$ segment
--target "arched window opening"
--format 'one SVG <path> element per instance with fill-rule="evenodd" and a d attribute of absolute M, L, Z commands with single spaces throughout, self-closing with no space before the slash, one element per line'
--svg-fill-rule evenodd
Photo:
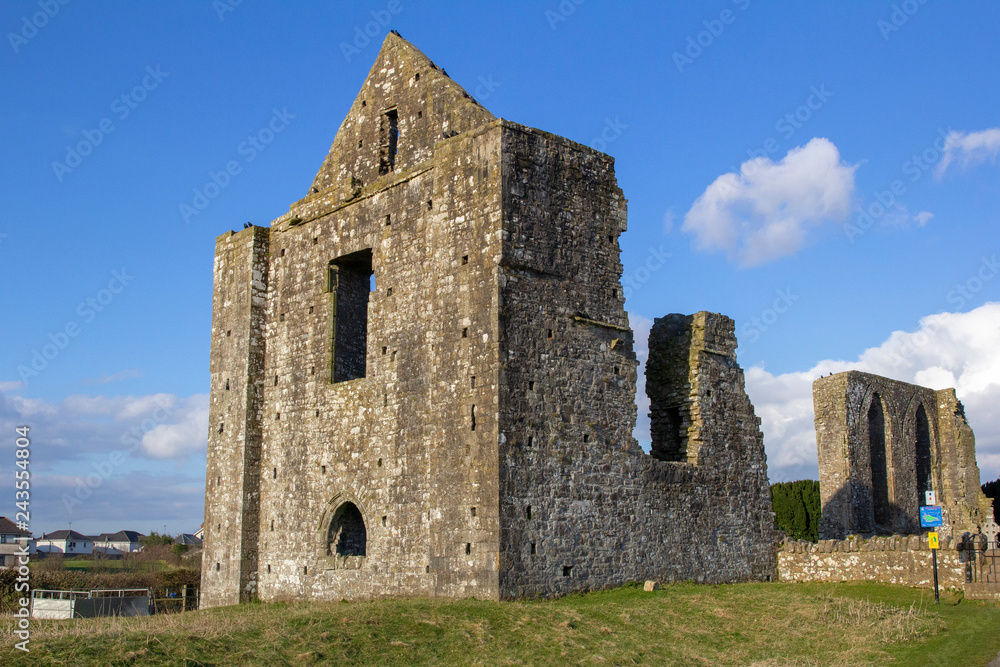
<path fill-rule="evenodd" d="M 362 515 L 356 505 L 350 502 L 346 502 L 337 508 L 331 521 L 328 533 L 328 539 L 327 554 L 339 556 L 366 556 L 366 529 Z"/>
<path fill-rule="evenodd" d="M 884 413 L 880 396 L 876 393 L 872 396 L 871 406 L 868 412 L 870 462 L 873 515 L 876 529 L 886 530 L 890 528 L 891 517 L 888 487 L 888 475 Z"/>
<path fill-rule="evenodd" d="M 920 505 L 925 504 L 925 492 L 932 490 L 931 440 L 928 419 L 923 405 L 919 405 L 916 415 L 916 434 L 915 455 L 918 497 Z"/>

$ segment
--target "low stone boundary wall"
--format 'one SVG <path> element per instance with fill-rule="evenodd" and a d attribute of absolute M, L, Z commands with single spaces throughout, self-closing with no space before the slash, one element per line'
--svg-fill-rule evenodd
<path fill-rule="evenodd" d="M 781 581 L 875 581 L 921 587 L 933 587 L 932 553 L 928 548 L 926 536 L 896 536 L 861 538 L 857 537 L 844 540 L 821 540 L 817 543 L 788 539 L 784 540 L 778 554 L 778 570 Z M 938 574 L 940 587 L 961 588 L 965 585 L 965 564 L 955 542 L 943 536 L 938 554 Z"/>

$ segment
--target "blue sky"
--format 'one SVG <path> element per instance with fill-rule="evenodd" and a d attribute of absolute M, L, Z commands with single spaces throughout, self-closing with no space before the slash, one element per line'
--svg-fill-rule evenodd
<path fill-rule="evenodd" d="M 956 386 L 977 434 L 983 482 L 1000 474 L 1000 360 L 1000 282 L 996 275 L 1000 87 L 993 66 L 1000 61 L 1000 6 L 989 3 L 767 3 L 752 0 L 676 3 L 446 3 L 204 2 L 143 3 L 34 1 L 0 4 L 1 180 L 5 207 L 0 223 L 0 275 L 6 285 L 0 322 L 0 441 L 13 439 L 13 425 L 33 426 L 34 533 L 67 526 L 90 532 L 118 529 L 192 531 L 200 525 L 203 502 L 213 238 L 248 221 L 265 226 L 305 194 L 390 27 L 416 45 L 496 115 L 571 138 L 614 155 L 619 182 L 629 200 L 629 230 L 621 240 L 630 315 L 640 339 L 652 318 L 672 312 L 717 311 L 735 318 L 749 391 L 762 418 L 772 480 L 816 476 L 809 382 L 823 373 L 855 367 L 937 387 Z M 218 189 L 208 184 L 232 160 L 240 172 Z M 8 487 L 13 455 L 0 462 L 0 488 Z M 279 129 L 256 146 L 247 140 L 269 126 Z M 183 215 L 182 205 L 207 204 L 195 215 Z"/>

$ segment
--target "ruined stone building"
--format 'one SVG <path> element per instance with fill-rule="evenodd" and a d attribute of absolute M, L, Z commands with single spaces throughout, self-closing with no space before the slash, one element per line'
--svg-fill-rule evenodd
<path fill-rule="evenodd" d="M 650 334 L 647 386 L 652 405 L 653 450 L 644 454 L 633 438 L 637 365 L 620 282 L 619 235 L 626 229 L 626 204 L 609 156 L 563 138 L 494 117 L 413 46 L 392 33 L 385 42 L 307 195 L 269 226 L 222 234 L 216 241 L 211 359 L 211 419 L 208 449 L 202 605 L 213 606 L 259 599 L 360 599 L 384 596 L 473 596 L 490 599 L 566 593 L 650 578 L 715 582 L 764 579 L 774 570 L 772 519 L 762 436 L 736 358 L 733 320 L 710 313 L 660 318 Z"/>
<path fill-rule="evenodd" d="M 992 503 L 981 491 L 973 434 L 954 389 L 934 390 L 866 373 L 850 371 L 815 380 L 813 389 L 822 507 L 820 539 L 841 539 L 850 534 L 899 534 L 920 533 L 919 507 L 924 505 L 925 491 L 934 490 L 946 524 L 937 531 L 957 539 L 965 532 L 976 533 L 992 515 Z"/>

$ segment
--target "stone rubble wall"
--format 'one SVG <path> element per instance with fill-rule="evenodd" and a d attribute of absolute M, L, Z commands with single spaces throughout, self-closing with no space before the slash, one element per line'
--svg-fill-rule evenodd
<path fill-rule="evenodd" d="M 919 535 L 896 535 L 866 539 L 858 537 L 842 540 L 821 540 L 817 543 L 785 539 L 778 554 L 778 573 L 781 581 L 807 582 L 874 581 L 918 587 L 933 587 L 932 553 L 927 546 L 927 537 Z M 938 574 L 940 587 L 962 588 L 966 580 L 966 565 L 957 546 L 949 537 L 943 537 L 938 552 Z"/>

